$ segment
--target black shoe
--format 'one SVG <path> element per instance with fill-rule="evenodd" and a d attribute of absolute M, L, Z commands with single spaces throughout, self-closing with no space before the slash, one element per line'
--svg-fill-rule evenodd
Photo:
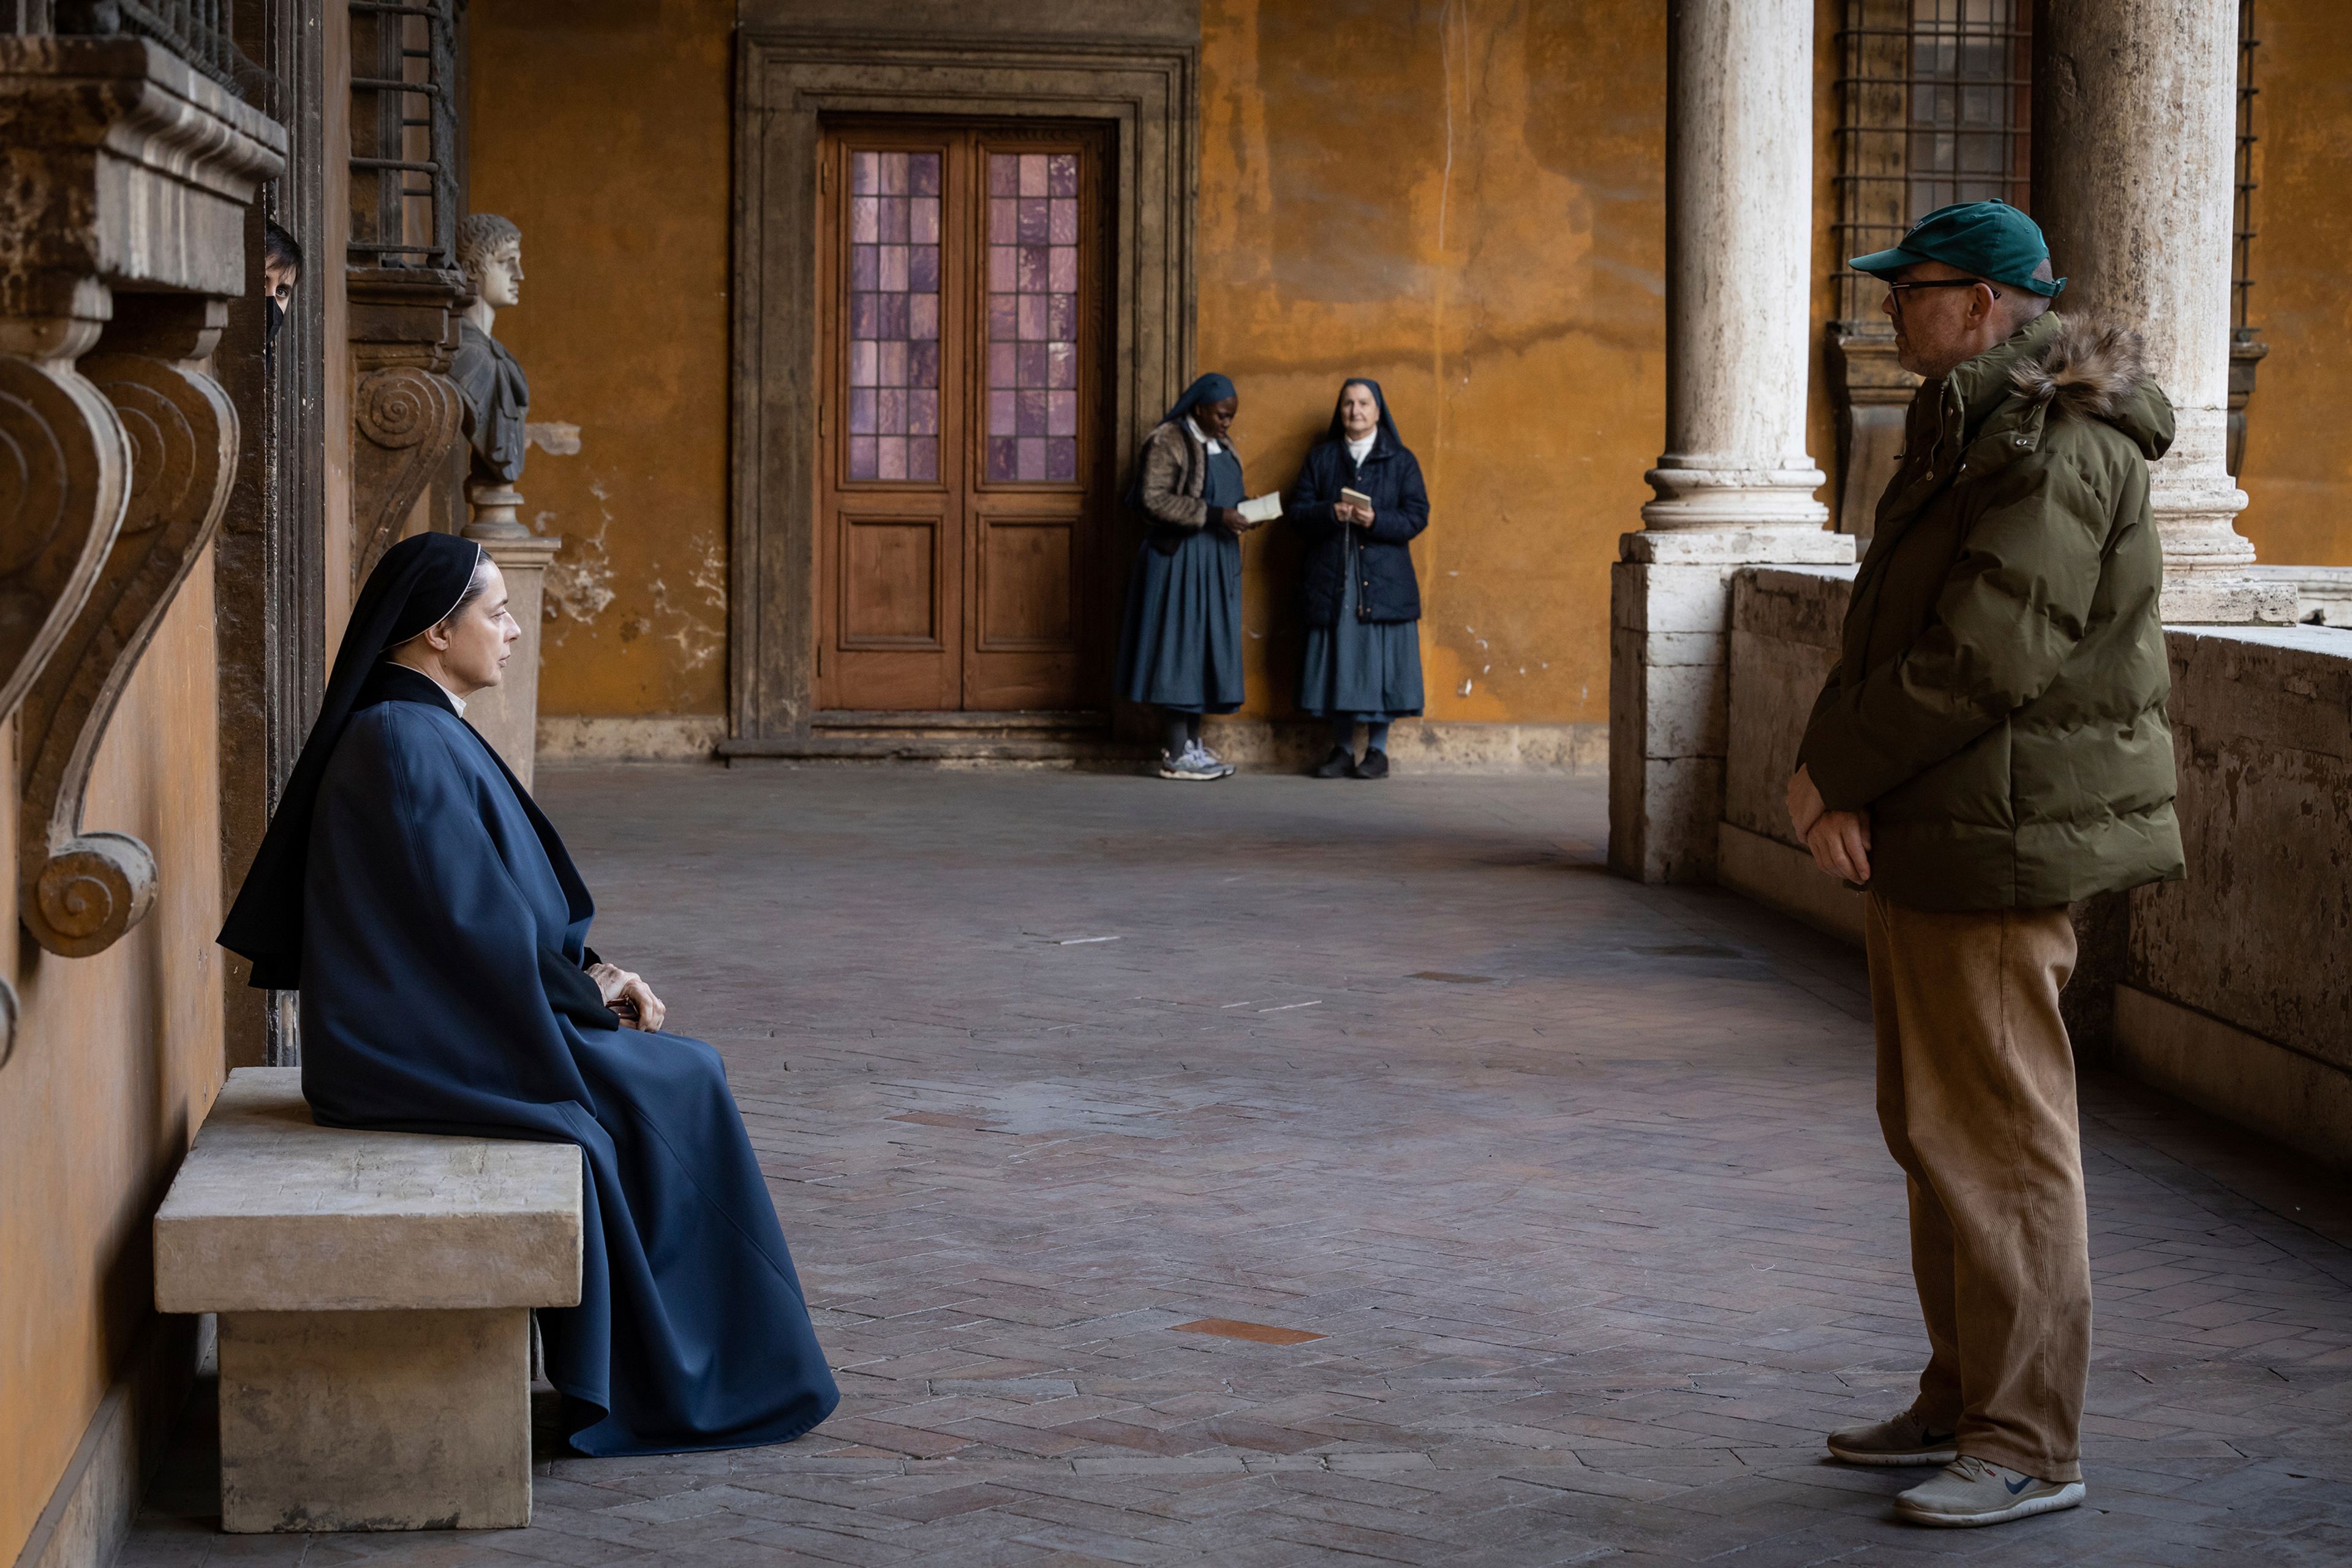
<path fill-rule="evenodd" d="M 1349 776 L 1355 767 L 1354 760 L 1348 750 L 1335 746 L 1328 757 L 1310 772 L 1310 776 L 1321 779 L 1336 779 Z"/>
<path fill-rule="evenodd" d="M 1369 749 L 1360 762 L 1354 764 L 1349 771 L 1349 775 L 1358 779 L 1373 780 L 1384 778 L 1389 774 L 1389 760 L 1383 749 Z"/>

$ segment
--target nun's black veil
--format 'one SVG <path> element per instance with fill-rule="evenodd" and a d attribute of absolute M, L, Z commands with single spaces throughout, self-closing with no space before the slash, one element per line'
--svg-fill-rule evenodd
<path fill-rule="evenodd" d="M 462 600 L 483 556 L 480 544 L 448 534 L 429 531 L 402 541 L 385 552 L 360 592 L 336 657 L 321 709 L 291 774 L 256 858 L 220 934 L 219 942 L 253 962 L 251 985 L 291 990 L 300 985 L 303 898 L 312 819 L 324 773 L 371 677 L 388 650 L 446 619 Z"/>
<path fill-rule="evenodd" d="M 1330 442 L 1345 441 L 1345 431 L 1340 411 L 1347 387 L 1357 384 L 1366 387 L 1374 397 L 1379 415 L 1378 430 L 1398 449 L 1403 448 L 1401 436 L 1387 405 L 1381 387 L 1376 380 L 1360 376 L 1352 376 L 1344 381 L 1324 439 Z"/>

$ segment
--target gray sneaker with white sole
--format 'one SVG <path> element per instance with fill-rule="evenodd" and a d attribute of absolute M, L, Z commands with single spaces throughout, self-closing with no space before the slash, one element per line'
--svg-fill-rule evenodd
<path fill-rule="evenodd" d="M 1883 1423 L 1841 1430 L 1828 1436 L 1825 1443 L 1833 1458 L 1844 1463 L 1867 1466 L 1944 1465 L 1958 1458 L 1955 1429 L 1933 1430 L 1910 1409 Z"/>
<path fill-rule="evenodd" d="M 1896 1516 L 1912 1523 L 1948 1528 L 1970 1528 L 1998 1524 L 2037 1514 L 2077 1508 L 2086 1496 L 2083 1481 L 2047 1481 L 1964 1454 L 1924 1484 L 1896 1495 L 1894 1506 Z"/>

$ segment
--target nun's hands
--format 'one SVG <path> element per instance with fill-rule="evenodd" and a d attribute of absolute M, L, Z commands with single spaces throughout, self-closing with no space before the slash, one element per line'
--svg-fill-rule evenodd
<path fill-rule="evenodd" d="M 1335 505 L 1335 514 L 1340 521 L 1360 527 L 1368 528 L 1372 525 L 1374 519 L 1374 510 L 1370 505 L 1351 502 L 1339 502 Z"/>
<path fill-rule="evenodd" d="M 625 1024 L 646 1032 L 659 1032 L 666 1016 L 666 1006 L 639 975 L 608 963 L 597 963 L 585 972 L 597 983 L 604 1002 L 620 1015 Z"/>
<path fill-rule="evenodd" d="M 1216 522 L 1236 535 L 1245 534 L 1258 525 L 1250 521 L 1237 509 L 1228 508 L 1213 509 Z"/>

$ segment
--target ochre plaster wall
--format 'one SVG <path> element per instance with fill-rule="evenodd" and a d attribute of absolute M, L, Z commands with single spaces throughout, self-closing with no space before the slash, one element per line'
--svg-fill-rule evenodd
<path fill-rule="evenodd" d="M 529 374 L 533 423 L 577 426 L 577 451 L 567 455 L 533 445 L 520 488 L 533 531 L 565 539 L 549 578 L 539 710 L 556 715 L 720 714 L 725 708 L 729 426 L 732 0 L 480 0 L 469 8 L 469 207 L 509 216 L 522 228 L 525 279 L 518 308 L 499 313 L 496 329 Z"/>
<path fill-rule="evenodd" d="M 14 1056 L 0 1067 L 0 1562 L 14 1561 L 107 1391 L 152 1316 L 149 1218 L 222 1081 L 221 984 L 214 938 L 221 920 L 212 559 L 208 551 L 173 604 L 120 705 L 97 757 L 84 823 L 134 833 L 155 852 L 161 872 L 157 900 L 147 918 L 113 948 L 91 959 L 60 959 L 33 945 L 13 916 L 0 922 L 0 960 L 19 991 L 23 1008 Z M 0 844 L 9 846 L 7 895 L 15 897 L 16 789 L 0 789 Z M 13 719 L 1 731 L 13 782 L 16 732 Z"/>
<path fill-rule="evenodd" d="M 1607 565 L 1648 493 L 1640 478 L 1662 446 L 1664 13 L 1643 0 L 1538 0 L 1486 10 L 1371 1 L 1211 0 L 1202 16 L 1198 365 L 1235 374 L 1244 390 L 1241 443 L 1254 489 L 1288 484 L 1348 373 L 1380 378 L 1432 484 L 1434 523 L 1421 550 L 1431 714 L 1526 721 L 1601 721 L 1606 715 Z M 499 323 L 532 378 L 532 419 L 580 426 L 576 456 L 533 449 L 521 488 L 533 527 L 566 537 L 551 585 L 540 708 L 551 715 L 719 714 L 724 705 L 730 7 L 719 0 L 575 5 L 552 0 L 481 0 L 471 10 L 470 205 L 512 217 L 525 231 L 524 302 Z M 1250 710 L 1286 712 L 1297 658 L 1296 544 L 1277 527 L 1249 543 Z"/>
<path fill-rule="evenodd" d="M 2270 344 L 2250 406 L 2247 450 L 2241 482 L 2251 500 L 2239 523 L 2266 564 L 2352 564 L 2352 37 L 2341 0 L 2263 0 L 2258 9 L 2256 130 L 2259 137 L 2251 313 Z"/>
<path fill-rule="evenodd" d="M 1641 478 L 1663 446 L 1664 8 L 1634 0 L 1535 0 L 1481 8 L 1369 1 L 1210 0 L 1203 5 L 1198 365 L 1233 374 L 1243 394 L 1237 439 L 1253 491 L 1288 485 L 1349 374 L 1377 378 L 1430 483 L 1433 524 L 1415 552 L 1425 594 L 1423 637 L 1429 715 L 1456 721 L 1598 721 L 1607 718 L 1607 567 L 1649 493 Z M 1298 649 L 1295 544 L 1279 524 L 1250 538 L 1245 597 L 1251 713 L 1288 712 Z"/>

